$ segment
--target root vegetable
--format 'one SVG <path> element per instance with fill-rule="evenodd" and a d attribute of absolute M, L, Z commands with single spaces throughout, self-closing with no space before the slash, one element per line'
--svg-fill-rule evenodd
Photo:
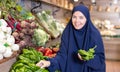
<path fill-rule="evenodd" d="M 29 35 L 33 35 L 34 34 L 34 30 L 32 29 L 31 28 L 28 32 Z"/>
<path fill-rule="evenodd" d="M 37 28 L 36 27 L 36 26 L 35 22 L 32 22 L 30 25 L 31 29 Z"/>
<path fill-rule="evenodd" d="M 25 34 L 27 34 L 27 29 L 22 29 L 22 31 L 21 32 Z"/>
<path fill-rule="evenodd" d="M 14 29 L 13 23 L 12 22 L 8 20 L 9 21 L 6 20 L 7 23 L 9 27 L 12 27 L 10 28 Z"/>
<path fill-rule="evenodd" d="M 14 22 L 14 27 L 18 30 L 21 31 L 21 26 L 20 22 L 16 22 L 15 24 Z M 15 26 L 16 26 L 17 27 L 15 27 Z"/>
<path fill-rule="evenodd" d="M 12 33 L 13 37 L 17 38 L 18 37 L 19 37 L 18 31 L 17 33 L 16 31 Z"/>
<path fill-rule="evenodd" d="M 24 39 L 25 34 L 24 33 L 20 33 L 19 36 L 21 39 Z"/>
<path fill-rule="evenodd" d="M 22 21 L 21 23 L 21 27 L 23 28 L 27 28 L 26 27 L 27 22 L 26 21 Z"/>
<path fill-rule="evenodd" d="M 19 46 L 21 47 L 26 45 L 26 43 L 23 39 L 21 42 L 20 40 Z"/>

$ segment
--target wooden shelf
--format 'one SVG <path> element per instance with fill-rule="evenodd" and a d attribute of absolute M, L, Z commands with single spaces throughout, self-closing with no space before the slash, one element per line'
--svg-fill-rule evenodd
<path fill-rule="evenodd" d="M 39 2 L 40 1 L 46 4 L 48 4 L 54 6 L 59 7 L 63 9 L 71 11 L 73 9 L 63 7 L 63 6 L 53 3 L 47 0 L 35 0 L 33 1 Z"/>
<path fill-rule="evenodd" d="M 17 56 L 18 54 L 18 52 L 16 51 L 14 52 L 13 52 L 12 56 L 7 58 L 5 58 L 1 60 L 0 59 L 0 64 L 1 64 Z"/>

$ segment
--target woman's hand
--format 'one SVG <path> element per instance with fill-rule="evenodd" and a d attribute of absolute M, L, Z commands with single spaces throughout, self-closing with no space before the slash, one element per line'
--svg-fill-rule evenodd
<path fill-rule="evenodd" d="M 39 61 L 36 65 L 36 66 L 40 66 L 42 68 L 49 67 L 50 65 L 50 61 L 43 60 Z"/>
<path fill-rule="evenodd" d="M 78 52 L 78 58 L 81 60 L 83 60 L 80 54 Z"/>

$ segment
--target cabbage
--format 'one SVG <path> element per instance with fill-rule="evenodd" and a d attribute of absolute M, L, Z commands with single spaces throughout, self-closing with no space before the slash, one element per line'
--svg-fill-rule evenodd
<path fill-rule="evenodd" d="M 37 45 L 38 46 L 44 46 L 47 41 L 48 41 L 49 37 L 49 36 L 44 30 L 40 29 L 35 29 L 34 34 L 32 39 L 33 43 Z"/>

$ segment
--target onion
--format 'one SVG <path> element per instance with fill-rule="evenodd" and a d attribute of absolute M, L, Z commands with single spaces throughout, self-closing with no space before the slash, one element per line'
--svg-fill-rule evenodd
<path fill-rule="evenodd" d="M 5 39 L 5 35 L 4 32 L 0 31 L 0 42 L 1 42 Z"/>
<path fill-rule="evenodd" d="M 0 53 L 4 53 L 6 51 L 6 47 L 0 44 Z"/>
<path fill-rule="evenodd" d="M 1 28 L 3 32 L 7 32 L 7 27 L 5 26 L 1 26 Z"/>
<path fill-rule="evenodd" d="M 11 27 L 7 27 L 7 34 L 11 34 L 12 32 L 12 31 Z"/>
<path fill-rule="evenodd" d="M 6 27 L 8 25 L 6 21 L 4 19 L 0 19 L 1 26 L 5 26 Z"/>
<path fill-rule="evenodd" d="M 11 36 L 7 38 L 7 42 L 10 46 L 11 45 L 15 43 L 15 40 L 13 36 Z"/>
<path fill-rule="evenodd" d="M 19 49 L 19 45 L 17 44 L 13 44 L 11 47 L 12 50 L 14 51 L 18 51 Z"/>
<path fill-rule="evenodd" d="M 11 48 L 7 47 L 5 53 L 3 53 L 4 58 L 5 57 L 9 57 L 12 56 L 13 52 L 12 52 Z"/>
<path fill-rule="evenodd" d="M 0 60 L 4 59 L 3 58 L 3 55 L 1 53 L 0 55 Z"/>

